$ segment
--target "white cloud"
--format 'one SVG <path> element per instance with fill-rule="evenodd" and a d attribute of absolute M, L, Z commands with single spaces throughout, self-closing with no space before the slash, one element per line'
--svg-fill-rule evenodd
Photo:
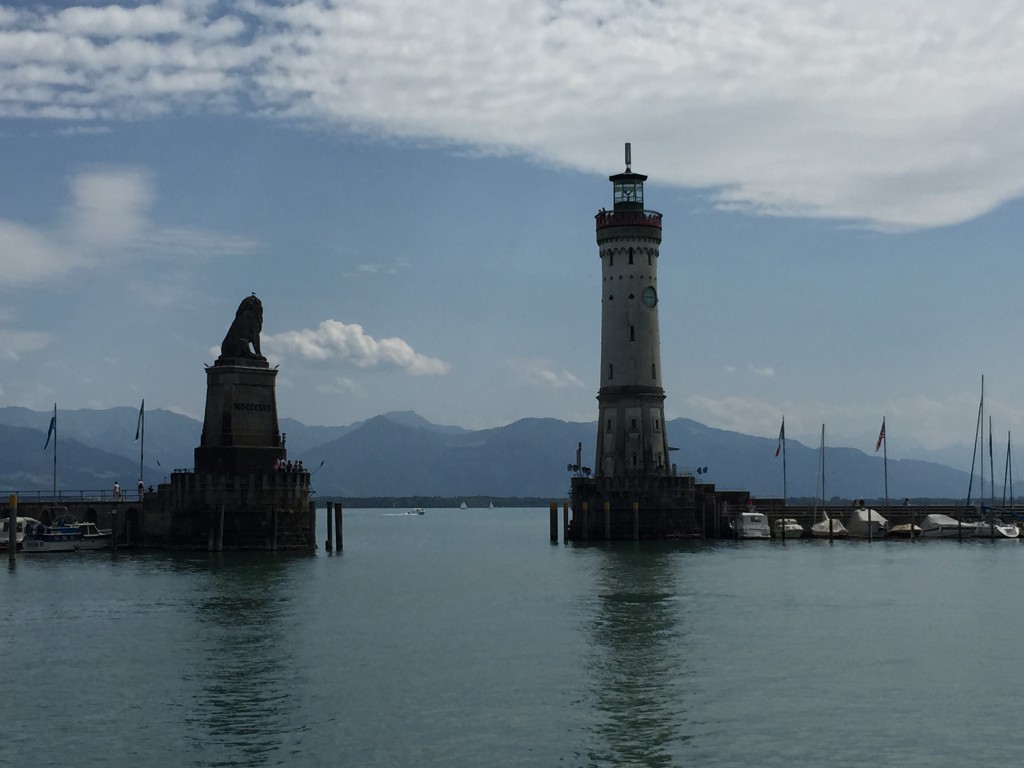
<path fill-rule="evenodd" d="M 70 186 L 72 197 L 71 217 L 72 241 L 89 250 L 126 244 L 140 236 L 147 227 L 147 214 L 153 198 L 152 185 L 146 175 L 136 170 L 105 170 L 80 174 L 71 179 Z"/>
<path fill-rule="evenodd" d="M 0 220 L 0 284 L 15 285 L 33 282 L 62 275 L 82 263 L 82 259 L 75 254 L 62 248 L 54 243 L 45 235 L 17 223 Z"/>
<path fill-rule="evenodd" d="M 769 366 L 761 367 L 759 368 L 750 363 L 749 368 L 751 372 L 758 376 L 766 378 L 773 378 L 775 375 L 775 369 Z"/>
<path fill-rule="evenodd" d="M 385 365 L 397 366 L 414 375 L 442 375 L 449 372 L 451 366 L 442 360 L 417 353 L 406 341 L 395 337 L 378 340 L 365 333 L 361 325 L 343 323 L 331 319 L 323 321 L 316 329 L 305 329 L 263 336 L 261 340 L 262 350 L 281 356 L 289 355 L 313 362 L 343 361 L 351 363 L 360 368 L 373 368 Z"/>
<path fill-rule="evenodd" d="M 260 245 L 251 238 L 187 228 L 157 228 L 152 225 L 150 210 L 154 196 L 153 185 L 147 174 L 136 169 L 103 169 L 79 173 L 69 180 L 71 199 L 65 213 L 63 225 L 51 232 L 0 219 L 0 285 L 18 285 L 39 282 L 62 277 L 75 269 L 95 267 L 104 263 L 133 256 L 154 257 L 182 257 L 237 256 L 255 251 Z"/>
<path fill-rule="evenodd" d="M 18 361 L 21 354 L 38 351 L 48 346 L 51 340 L 50 333 L 35 331 L 19 331 L 0 328 L 0 359 L 11 361 Z"/>
<path fill-rule="evenodd" d="M 550 388 L 559 389 L 570 387 L 583 387 L 584 383 L 581 379 L 565 369 L 559 371 L 546 360 L 536 359 L 527 359 L 525 360 L 513 360 L 508 363 L 510 368 L 522 376 L 529 382 L 535 384 L 542 384 Z"/>
<path fill-rule="evenodd" d="M 256 0 L 227 5 L 199 0 L 172 0 L 139 5 L 0 12 L 0 115 L 76 120 L 138 118 L 179 109 L 248 109 L 268 115 L 325 121 L 385 135 L 425 138 L 496 153 L 514 152 L 604 175 L 625 138 L 635 143 L 637 166 L 663 182 L 712 190 L 717 204 L 763 214 L 840 217 L 891 229 L 943 225 L 976 217 L 1024 191 L 1024 135 L 1006 128 L 1024 118 L 1024 86 L 1017 74 L 1024 66 L 1024 5 L 1010 3 L 981 9 L 952 0 L 935 0 L 926 7 L 875 0 L 825 5 L 809 0 L 699 0 L 664 3 L 605 0 L 553 3 L 542 0 L 357 0 L 280 5 Z"/>

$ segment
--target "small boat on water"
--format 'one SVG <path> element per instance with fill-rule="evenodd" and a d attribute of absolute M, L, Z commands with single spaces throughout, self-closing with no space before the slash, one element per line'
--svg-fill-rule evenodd
<path fill-rule="evenodd" d="M 731 515 L 728 519 L 728 526 L 731 537 L 739 539 L 771 539 L 771 533 L 766 515 L 755 511 L 745 511 Z"/>
<path fill-rule="evenodd" d="M 75 516 L 68 514 L 63 514 L 55 520 L 52 527 L 61 528 L 76 529 L 82 533 L 83 538 L 79 550 L 88 551 L 108 549 L 112 546 L 113 536 L 112 529 L 100 529 L 95 522 L 79 522 Z"/>
<path fill-rule="evenodd" d="M 915 524 L 908 523 L 892 526 L 889 531 L 889 537 L 902 538 L 912 538 L 916 536 L 920 536 L 921 531 L 921 527 Z"/>
<path fill-rule="evenodd" d="M 922 538 L 946 538 L 973 537 L 977 524 L 960 521 L 942 513 L 933 513 L 925 516 L 920 523 Z"/>
<path fill-rule="evenodd" d="M 1006 539 L 1012 539 L 1019 538 L 1020 534 L 1020 530 L 1016 524 L 1004 522 L 992 512 L 981 521 L 976 524 L 974 535 L 977 538 Z"/>
<path fill-rule="evenodd" d="M 778 518 L 772 524 L 772 532 L 775 539 L 798 539 L 804 536 L 805 531 L 802 525 L 794 518 Z"/>
<path fill-rule="evenodd" d="M 875 510 L 865 507 L 858 507 L 852 511 L 846 523 L 846 528 L 850 537 L 873 538 L 882 538 L 888 534 L 889 526 L 888 520 Z"/>
<path fill-rule="evenodd" d="M 69 527 L 47 526 L 40 522 L 33 520 L 31 524 L 26 524 L 26 531 L 21 550 L 26 553 L 36 553 L 74 552 L 79 550 L 84 540 L 82 532 L 76 527 Z"/>
<path fill-rule="evenodd" d="M 22 517 L 16 517 L 15 527 L 16 545 L 16 551 L 22 551 L 27 524 L 35 525 L 38 521 L 32 518 Z M 6 552 L 8 549 L 9 537 L 9 518 L 4 517 L 0 526 L 0 552 Z"/>
<path fill-rule="evenodd" d="M 815 523 L 811 526 L 811 533 L 812 537 L 821 538 L 845 538 L 849 535 L 847 529 L 840 520 L 829 517 L 826 512 L 822 510 L 822 520 Z"/>
<path fill-rule="evenodd" d="M 424 508 L 418 507 L 411 510 L 406 513 L 408 515 L 424 515 L 425 513 Z"/>

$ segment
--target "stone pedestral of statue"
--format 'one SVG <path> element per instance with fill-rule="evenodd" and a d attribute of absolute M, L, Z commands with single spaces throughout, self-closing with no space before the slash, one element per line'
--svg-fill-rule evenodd
<path fill-rule="evenodd" d="M 222 345 L 222 353 L 213 366 L 207 368 L 207 396 L 201 445 L 195 450 L 195 470 L 197 474 L 257 475 L 272 471 L 275 460 L 283 459 L 286 453 L 282 445 L 276 405 L 276 370 L 272 370 L 260 351 L 259 334 L 262 328 L 263 305 L 254 294 L 242 301 Z"/>

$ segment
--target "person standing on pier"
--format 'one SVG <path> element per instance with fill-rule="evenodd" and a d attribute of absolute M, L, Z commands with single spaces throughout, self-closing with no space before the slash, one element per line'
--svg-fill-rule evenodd
<path fill-rule="evenodd" d="M 113 494 L 115 502 L 121 500 L 121 489 L 118 481 L 115 481 L 113 489 Z"/>

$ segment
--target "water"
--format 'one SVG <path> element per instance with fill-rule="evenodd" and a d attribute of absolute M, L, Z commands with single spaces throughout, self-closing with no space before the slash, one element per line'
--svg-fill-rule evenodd
<path fill-rule="evenodd" d="M 1024 614 L 1015 584 L 1024 561 L 1024 546 L 1016 542 L 735 542 L 623 543 L 568 547 L 548 544 L 548 511 L 530 510 L 428 510 L 424 517 L 387 514 L 391 510 L 347 510 L 344 555 L 102 553 L 22 557 L 0 577 L 0 628 L 5 670 L 0 692 L 0 765 L 27 766 L 477 766 L 945 766 L 1017 764 L 1024 746 L 1016 709 L 1024 677 L 1019 647 L 1024 639 Z"/>

